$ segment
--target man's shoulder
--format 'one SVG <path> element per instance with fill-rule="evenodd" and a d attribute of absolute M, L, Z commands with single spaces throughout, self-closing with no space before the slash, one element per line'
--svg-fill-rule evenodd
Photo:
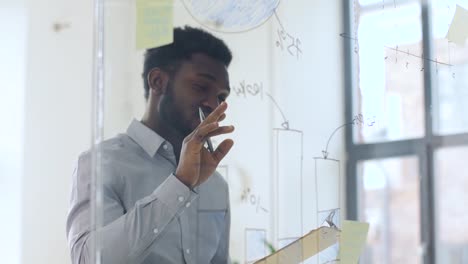
<path fill-rule="evenodd" d="M 118 134 L 118 135 L 100 142 L 95 149 L 89 149 L 83 152 L 79 155 L 76 167 L 77 174 L 79 178 L 88 177 L 92 174 L 93 160 L 94 158 L 93 153 L 98 153 L 100 168 L 102 174 L 106 180 L 114 181 L 119 172 L 125 169 L 130 160 L 135 160 L 135 156 L 138 150 L 134 145 L 126 134 Z"/>
<path fill-rule="evenodd" d="M 136 147 L 134 145 L 127 134 L 119 134 L 101 142 L 97 146 L 96 150 L 98 150 L 103 157 L 110 154 L 114 154 L 120 152 L 125 153 Z M 80 154 L 80 159 L 89 159 L 92 154 L 93 149 L 88 149 Z"/>

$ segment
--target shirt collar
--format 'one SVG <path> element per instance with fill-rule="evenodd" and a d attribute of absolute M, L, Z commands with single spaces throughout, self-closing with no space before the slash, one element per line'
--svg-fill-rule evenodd
<path fill-rule="evenodd" d="M 165 139 L 139 121 L 135 119 L 133 119 L 127 130 L 127 135 L 135 141 L 138 145 L 144 149 L 146 153 L 152 157 L 154 156 L 159 148 L 165 141 Z"/>

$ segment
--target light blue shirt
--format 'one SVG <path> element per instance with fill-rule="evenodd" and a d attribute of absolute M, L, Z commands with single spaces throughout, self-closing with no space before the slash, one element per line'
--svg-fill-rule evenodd
<path fill-rule="evenodd" d="M 133 120 L 125 134 L 121 134 L 102 143 L 103 219 L 104 226 L 99 234 L 102 240 L 102 263 L 116 264 L 121 263 L 144 263 L 173 264 L 186 263 L 195 264 L 214 263 L 229 263 L 229 249 L 230 213 L 228 187 L 226 182 L 217 171 L 203 184 L 191 190 L 174 176 L 176 160 L 171 144 L 137 120 Z M 73 175 L 73 182 L 71 196 L 71 204 L 67 221 L 67 236 L 73 264 L 92 264 L 90 238 L 96 233 L 90 228 L 91 210 L 91 152 L 84 152 L 79 158 L 77 167 Z"/>

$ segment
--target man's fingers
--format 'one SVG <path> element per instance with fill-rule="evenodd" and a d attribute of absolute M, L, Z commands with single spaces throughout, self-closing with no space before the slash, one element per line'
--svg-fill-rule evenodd
<path fill-rule="evenodd" d="M 218 135 L 230 133 L 234 131 L 234 126 L 221 126 L 210 132 L 205 136 L 207 137 L 211 137 L 218 136 Z"/>
<path fill-rule="evenodd" d="M 223 113 L 222 114 L 217 121 L 219 122 L 223 121 L 226 117 L 226 115 L 227 114 Z"/>
<path fill-rule="evenodd" d="M 221 126 L 220 128 L 218 123 L 212 123 L 207 125 L 200 127 L 193 137 L 196 141 L 196 143 L 201 145 L 204 144 L 207 139 L 208 138 L 224 134 L 226 134 L 230 133 L 234 131 L 234 126 Z"/>
<path fill-rule="evenodd" d="M 215 132 L 218 128 L 219 130 L 219 124 L 218 122 L 214 122 L 204 125 L 203 125 L 194 131 L 194 138 L 198 140 L 198 143 L 203 143 L 205 140 L 209 135 L 209 134 Z"/>
<path fill-rule="evenodd" d="M 205 121 L 209 123 L 210 122 L 214 122 L 220 119 L 221 116 L 223 115 L 227 108 L 227 103 L 225 102 L 223 102 L 217 107 L 206 117 Z"/>
<path fill-rule="evenodd" d="M 221 142 L 213 153 L 214 158 L 218 164 L 222 159 L 223 159 L 233 146 L 234 142 L 232 139 L 227 139 L 222 142 Z"/>

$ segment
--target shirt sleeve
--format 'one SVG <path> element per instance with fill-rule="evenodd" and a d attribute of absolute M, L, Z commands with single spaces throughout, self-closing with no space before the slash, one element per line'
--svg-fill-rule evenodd
<path fill-rule="evenodd" d="M 229 255 L 229 251 L 230 231 L 230 209 L 229 192 L 227 192 L 227 210 L 225 216 L 225 227 L 222 234 L 221 235 L 220 241 L 216 252 L 211 262 L 211 264 L 229 264 L 231 263 Z"/>
<path fill-rule="evenodd" d="M 152 193 L 138 201 L 132 209 L 126 212 L 114 190 L 108 183 L 103 183 L 102 198 L 103 227 L 95 231 L 91 225 L 92 194 L 91 169 L 90 155 L 84 155 L 79 158 L 77 168 L 73 175 L 73 179 L 70 204 L 70 209 L 67 219 L 67 237 L 73 264 L 87 264 L 94 263 L 92 242 L 98 237 L 101 242 L 100 246 L 102 263 L 140 263 L 149 253 L 150 245 L 159 238 L 168 224 L 184 211 L 186 202 L 192 202 L 198 195 L 181 182 L 172 174 Z"/>

